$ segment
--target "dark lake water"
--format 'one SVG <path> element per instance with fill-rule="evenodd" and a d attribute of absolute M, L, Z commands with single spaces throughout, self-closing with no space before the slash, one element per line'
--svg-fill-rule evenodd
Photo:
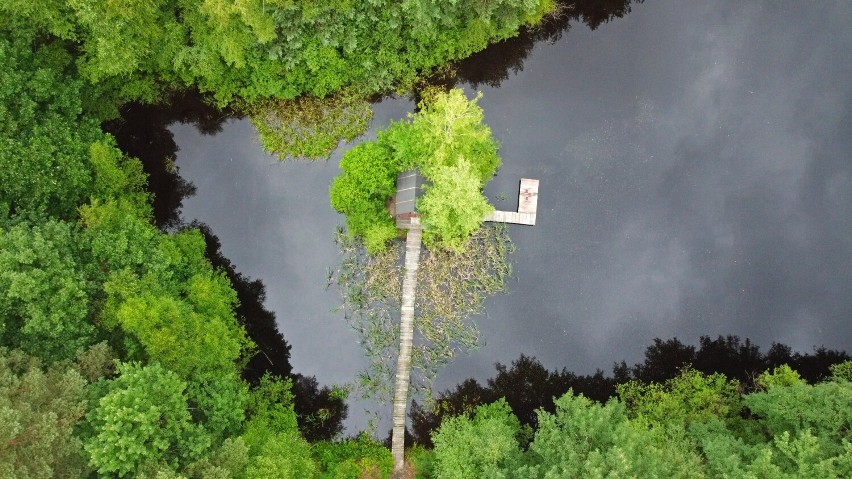
<path fill-rule="evenodd" d="M 452 363 L 437 381 L 441 390 L 467 377 L 488 378 L 495 362 L 509 363 L 523 353 L 538 357 L 546 367 L 586 372 L 610 368 L 615 361 L 637 362 L 652 339 L 674 337 L 694 344 L 700 335 L 737 334 L 767 348 L 774 340 L 806 352 L 819 345 L 848 350 L 852 347 L 852 53 L 852 2 L 649 1 L 593 31 L 578 21 L 557 41 L 520 45 L 531 50 L 524 61 L 509 58 L 496 48 L 479 59 L 479 68 L 514 64 L 502 82 L 463 84 L 470 96 L 480 89 L 486 120 L 502 147 L 503 169 L 485 191 L 499 209 L 514 209 L 518 178 L 540 178 L 538 225 L 510 227 L 518 251 L 512 257 L 516 278 L 509 284 L 510 294 L 487 300 L 485 315 L 475 319 L 482 332 L 484 347 Z M 208 223 L 238 270 L 267 284 L 267 301 L 292 349 L 293 368 L 326 383 L 349 382 L 364 365 L 355 335 L 334 308 L 340 301 L 336 289 L 325 290 L 326 270 L 339 262 L 332 232 L 342 220 L 328 205 L 328 186 L 338 172 L 339 150 L 327 163 L 279 162 L 263 152 L 248 121 L 228 120 L 219 134 L 206 137 L 192 125 L 173 124 L 181 175 L 196 186 L 196 194 L 183 200 L 183 218 Z M 370 134 L 414 110 L 410 99 L 387 99 L 376 105 Z"/>

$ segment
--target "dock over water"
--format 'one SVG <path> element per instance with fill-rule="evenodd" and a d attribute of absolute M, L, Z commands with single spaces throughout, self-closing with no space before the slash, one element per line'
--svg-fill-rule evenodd
<path fill-rule="evenodd" d="M 484 221 L 507 223 L 526 225 L 535 225 L 536 221 L 537 203 L 539 180 L 524 178 L 520 180 L 520 186 L 518 204 L 518 210 L 515 212 L 497 210 L 485 217 Z"/>

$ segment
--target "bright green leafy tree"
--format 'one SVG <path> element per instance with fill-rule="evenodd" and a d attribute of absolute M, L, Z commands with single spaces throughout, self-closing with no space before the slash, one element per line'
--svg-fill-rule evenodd
<path fill-rule="evenodd" d="M 420 211 L 426 230 L 427 242 L 459 250 L 472 233 L 478 229 L 484 217 L 491 209 L 481 192 L 485 182 L 495 173 L 500 164 L 496 144 L 489 129 L 483 122 L 483 113 L 476 100 L 468 100 L 461 90 L 453 90 L 445 94 L 436 94 L 422 104 L 422 110 L 410 116 L 410 122 L 396 122 L 379 134 L 376 142 L 363 143 L 349 151 L 341 161 L 342 173 L 332 185 L 330 193 L 332 207 L 345 214 L 351 235 L 364 237 L 368 250 L 375 252 L 384 250 L 386 242 L 395 236 L 394 222 L 385 206 L 395 191 L 395 178 L 400 172 L 412 168 L 418 168 L 431 183 L 421 201 Z"/>
<path fill-rule="evenodd" d="M 249 419 L 245 426 L 243 437 L 249 449 L 250 458 L 245 473 L 246 479 L 296 479 L 313 477 L 317 470 L 317 465 L 312 455 L 311 446 L 299 436 L 296 417 L 293 407 L 293 399 L 290 380 L 282 381 L 268 377 L 261 378 L 260 385 L 252 391 L 248 407 Z"/>
<path fill-rule="evenodd" d="M 433 435 L 435 447 L 432 467 L 435 477 L 442 479 L 477 477 L 546 478 L 568 477 L 603 478 L 663 477 L 700 478 L 704 476 L 699 455 L 685 442 L 663 442 L 655 432 L 632 424 L 623 404 L 616 400 L 601 405 L 570 392 L 555 400 L 555 413 L 538 412 L 538 428 L 527 450 L 522 452 L 520 446 L 524 438 L 517 420 L 503 399 L 490 405 L 478 406 L 472 418 L 463 415 L 444 421 Z"/>
<path fill-rule="evenodd" d="M 418 206 L 419 211 L 423 218 L 423 224 L 426 232 L 425 243 L 436 242 L 455 251 L 462 251 L 468 239 L 481 226 L 486 215 L 494 210 L 480 191 L 482 186 L 468 162 L 460 158 L 455 166 L 442 166 L 434 168 L 430 179 L 433 183 L 427 190 Z"/>
<path fill-rule="evenodd" d="M 626 408 L 619 401 L 611 401 L 604 405 L 597 404 L 581 396 L 574 396 L 571 391 L 555 401 L 556 410 L 554 414 L 538 412 L 538 429 L 528 451 L 525 464 L 518 469 L 518 477 L 542 478 L 559 477 L 619 478 L 646 477 L 665 477 L 698 478 L 703 477 L 698 456 L 684 443 L 661 442 L 654 432 L 635 426 L 629 422 Z"/>
<path fill-rule="evenodd" d="M 684 427 L 691 422 L 699 422 L 715 418 L 733 418 L 741 409 L 739 385 L 736 381 L 730 381 L 722 374 L 707 375 L 689 368 L 682 370 L 680 375 L 663 383 L 644 383 L 633 381 L 617 386 L 618 396 L 627 406 L 634 421 L 649 428 L 660 427 Z"/>
<path fill-rule="evenodd" d="M 205 244 L 203 237 L 194 229 L 171 235 L 160 234 L 147 220 L 134 215 L 121 202 L 110 201 L 102 204 L 92 204 L 83 209 L 85 232 L 92 259 L 103 266 L 100 279 L 106 294 L 106 302 L 99 316 L 99 323 L 108 330 L 120 329 L 124 334 L 123 347 L 129 358 L 154 360 L 186 379 L 194 375 L 235 374 L 241 360 L 249 353 L 252 344 L 234 316 L 236 294 L 223 273 L 214 271 L 204 256 Z"/>
<path fill-rule="evenodd" d="M 434 471 L 437 477 L 448 479 L 463 479 L 475 477 L 486 477 L 498 479 L 510 477 L 509 470 L 520 459 L 521 453 L 518 442 L 518 437 L 521 433 L 520 424 L 505 401 L 501 399 L 494 403 L 477 407 L 471 418 L 460 416 L 445 421 L 433 437 L 435 446 Z"/>
<path fill-rule="evenodd" d="M 830 368 L 832 373 L 832 380 L 839 383 L 846 382 L 852 382 L 852 361 L 846 361 L 839 364 L 834 365 Z"/>
<path fill-rule="evenodd" d="M 717 419 L 694 425 L 689 432 L 695 437 L 706 460 L 708 471 L 715 477 L 760 477 L 787 478 L 810 477 L 843 478 L 852 476 L 852 443 L 849 432 L 852 421 L 852 384 L 841 379 L 810 386 L 801 381 L 795 381 L 788 368 L 779 368 L 776 372 L 763 378 L 766 390 L 744 396 L 743 401 L 749 412 L 749 419 L 739 422 L 724 422 Z"/>
<path fill-rule="evenodd" d="M 202 427 L 192 422 L 186 391 L 186 383 L 175 374 L 155 363 L 145 366 L 135 363 L 123 363 L 118 366 L 119 377 L 110 381 L 107 394 L 101 398 L 88 416 L 94 434 L 85 440 L 85 448 L 89 455 L 91 463 L 100 475 L 114 475 L 120 477 L 131 475 L 145 463 L 161 461 L 175 468 L 199 458 L 210 444 L 210 438 Z"/>

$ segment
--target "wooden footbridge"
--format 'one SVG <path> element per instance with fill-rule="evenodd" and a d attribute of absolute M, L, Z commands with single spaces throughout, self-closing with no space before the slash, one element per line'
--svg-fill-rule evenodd
<path fill-rule="evenodd" d="M 414 307 L 422 234 L 420 219 L 416 211 L 416 202 L 420 195 L 424 182 L 422 177 L 412 170 L 400 174 L 397 179 L 397 193 L 391 204 L 397 227 L 406 230 L 405 267 L 402 288 L 400 328 L 400 348 L 397 363 L 394 392 L 392 421 L 393 425 L 391 452 L 394 460 L 394 474 L 397 478 L 402 474 L 404 454 L 404 436 L 408 389 L 409 389 L 414 330 Z M 539 179 L 521 179 L 517 212 L 495 211 L 486 217 L 483 221 L 531 225 L 535 225 Z"/>

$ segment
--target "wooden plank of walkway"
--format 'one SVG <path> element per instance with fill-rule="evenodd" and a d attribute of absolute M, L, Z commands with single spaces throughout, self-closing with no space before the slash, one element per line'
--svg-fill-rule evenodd
<path fill-rule="evenodd" d="M 536 214 L 537 208 L 537 203 L 539 180 L 524 178 L 520 180 L 520 186 L 518 212 Z"/>
<path fill-rule="evenodd" d="M 535 226 L 536 218 L 536 213 L 524 213 L 504 211 L 500 211 L 498 210 L 489 215 L 484 218 L 484 221 L 493 222 L 508 223 Z"/>
<path fill-rule="evenodd" d="M 394 473 L 401 473 L 404 455 L 404 436 L 408 390 L 410 384 L 411 356 L 413 345 L 415 296 L 422 236 L 422 231 L 418 221 L 410 224 L 406 237 L 405 269 L 402 287 L 400 337 L 400 348 L 397 365 L 393 406 L 392 455 L 394 459 Z"/>

